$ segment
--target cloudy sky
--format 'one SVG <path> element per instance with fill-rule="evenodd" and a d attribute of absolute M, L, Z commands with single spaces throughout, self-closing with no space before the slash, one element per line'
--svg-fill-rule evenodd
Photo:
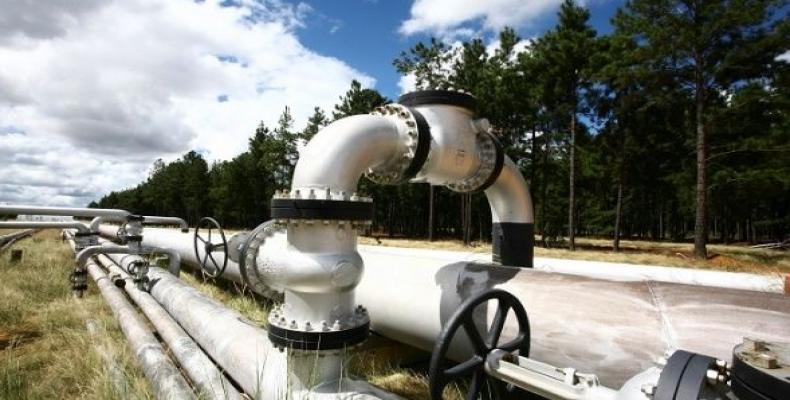
<path fill-rule="evenodd" d="M 537 35 L 554 24 L 559 0 L 345 0 L 305 1 L 267 0 L 79 0 L 0 0 L 0 131 L 0 202 L 82 206 L 108 192 L 129 187 L 145 178 L 154 159 L 171 160 L 194 148 L 210 160 L 231 158 L 245 149 L 248 138 L 260 120 L 273 125 L 285 105 L 290 106 L 300 128 L 315 105 L 329 110 L 354 78 L 394 99 L 408 84 L 391 66 L 392 59 L 418 41 L 435 35 L 450 42 L 478 35 L 493 43 L 497 29 L 513 25 L 525 39 Z M 621 0 L 588 0 L 597 30 L 609 32 L 608 20 Z"/>

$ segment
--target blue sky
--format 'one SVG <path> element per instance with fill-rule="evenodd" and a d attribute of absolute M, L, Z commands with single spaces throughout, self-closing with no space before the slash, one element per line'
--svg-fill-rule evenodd
<path fill-rule="evenodd" d="M 343 1 L 321 0 L 306 1 L 313 10 L 308 17 L 304 28 L 298 30 L 297 34 L 304 45 L 319 53 L 338 58 L 376 79 L 376 88 L 389 98 L 397 98 L 400 92 L 398 84 L 399 76 L 392 65 L 392 60 L 418 42 L 429 40 L 436 32 L 429 31 L 406 35 L 398 31 L 403 22 L 409 19 L 412 2 L 396 0 L 353 0 Z M 623 1 L 619 0 L 592 0 L 587 3 L 591 13 L 591 22 L 598 32 L 604 34 L 611 31 L 610 18 Z M 556 24 L 556 4 L 535 18 L 515 27 L 522 38 L 536 37 Z M 494 38 L 495 32 L 481 28 L 482 23 L 479 19 L 465 22 L 459 26 L 470 27 L 476 31 L 481 31 L 487 42 Z"/>

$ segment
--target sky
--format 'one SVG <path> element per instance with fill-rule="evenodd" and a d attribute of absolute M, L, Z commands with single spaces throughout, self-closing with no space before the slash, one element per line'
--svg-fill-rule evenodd
<path fill-rule="evenodd" d="M 328 112 L 355 79 L 394 100 L 410 87 L 409 80 L 398 75 L 391 63 L 401 52 L 433 36 L 452 44 L 477 36 L 494 46 L 497 32 L 506 26 L 514 27 L 523 39 L 535 37 L 554 25 L 560 0 L 197 0 L 85 0 L 70 2 L 0 0 L 0 131 L 0 203 L 69 206 L 83 206 L 109 192 L 131 187 L 146 178 L 155 159 L 173 160 L 190 150 L 197 150 L 210 161 L 230 159 L 246 149 L 248 138 L 260 121 L 273 126 L 285 106 L 289 106 L 299 130 L 316 105 Z M 592 14 L 591 23 L 601 33 L 611 32 L 609 20 L 622 0 L 585 0 Z"/>

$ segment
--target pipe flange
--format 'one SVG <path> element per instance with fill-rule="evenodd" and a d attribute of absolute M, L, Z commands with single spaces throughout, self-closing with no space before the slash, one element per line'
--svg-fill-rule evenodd
<path fill-rule="evenodd" d="M 263 223 L 250 232 L 241 249 L 239 260 L 239 270 L 244 283 L 251 287 L 254 291 L 261 294 L 265 297 L 276 300 L 282 298 L 282 292 L 277 290 L 266 284 L 260 275 L 256 266 L 256 262 L 260 248 L 264 245 L 266 239 L 271 237 L 276 233 L 284 231 L 282 226 L 277 224 L 274 220 L 270 220 Z"/>
<path fill-rule="evenodd" d="M 271 202 L 271 217 L 279 221 L 295 222 L 302 221 L 347 221 L 351 222 L 364 221 L 370 221 L 375 217 L 372 198 L 360 196 L 355 193 L 350 195 L 346 192 L 333 193 L 328 189 L 321 190 L 311 189 L 297 189 L 292 192 L 276 192 Z"/>
<path fill-rule="evenodd" d="M 277 306 L 269 313 L 268 322 L 268 335 L 275 347 L 299 350 L 332 350 L 346 348 L 356 345 L 362 342 L 368 337 L 370 320 L 367 310 L 360 305 L 347 317 L 330 322 L 324 321 L 309 321 L 290 319 L 286 315 L 283 304 Z"/>
<path fill-rule="evenodd" d="M 474 113 L 477 111 L 477 101 L 475 97 L 469 93 L 462 90 L 455 90 L 451 88 L 446 90 L 442 89 L 431 89 L 415 91 L 401 95 L 397 102 L 412 107 L 424 105 L 449 105 L 464 108 Z"/>
<path fill-rule="evenodd" d="M 425 163 L 430 149 L 431 134 L 429 126 L 424 118 L 418 111 L 399 104 L 389 104 L 377 108 L 369 114 L 380 116 L 397 118 L 407 126 L 406 146 L 402 153 L 396 156 L 396 161 L 381 167 L 371 168 L 366 171 L 365 176 L 374 183 L 393 185 L 406 183 L 416 175 Z"/>
<path fill-rule="evenodd" d="M 479 156 L 481 162 L 479 167 L 472 176 L 461 181 L 446 184 L 446 187 L 456 192 L 465 193 L 471 193 L 483 191 L 493 184 L 496 180 L 501 172 L 504 165 L 504 152 L 500 143 L 490 132 L 481 132 L 476 137 L 476 143 Z"/>

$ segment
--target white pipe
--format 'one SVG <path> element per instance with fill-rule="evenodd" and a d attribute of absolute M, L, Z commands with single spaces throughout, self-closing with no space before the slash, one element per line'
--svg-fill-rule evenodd
<path fill-rule="evenodd" d="M 43 229 L 51 228 L 58 229 L 75 229 L 80 232 L 87 233 L 91 230 L 84 224 L 79 222 L 61 222 L 39 221 L 4 221 L 0 223 L 0 228 L 13 229 L 20 228 Z"/>
<path fill-rule="evenodd" d="M 103 255 L 98 257 L 99 261 L 110 272 L 110 276 L 117 275 L 126 281 L 124 288 L 127 294 L 148 318 L 179 363 L 191 380 L 200 391 L 201 398 L 210 399 L 224 399 L 228 400 L 241 399 L 241 395 L 195 342 L 162 307 L 151 295 L 138 289 L 128 273 L 116 265 L 109 257 Z"/>
<path fill-rule="evenodd" d="M 74 208 L 66 207 L 47 207 L 18 205 L 0 205 L 0 214 L 23 215 L 38 215 L 61 216 L 90 217 L 95 217 L 99 216 L 111 218 L 124 218 L 132 214 L 128 211 L 117 209 Z"/>
<path fill-rule="evenodd" d="M 731 358 L 732 348 L 746 336 L 755 336 L 770 341 L 790 342 L 790 297 L 776 294 L 658 282 L 620 282 L 525 269 L 501 267 L 477 262 L 453 261 L 408 251 L 397 253 L 387 248 L 366 247 L 361 250 L 367 266 L 366 274 L 357 288 L 357 300 L 370 310 L 372 329 L 385 336 L 430 351 L 443 324 L 463 300 L 485 289 L 495 287 L 511 292 L 523 303 L 529 315 L 532 332 L 532 350 L 530 357 L 550 364 L 568 366 L 597 374 L 606 387 L 619 387 L 626 379 L 647 368 L 668 349 L 683 349 L 727 360 Z M 452 354 L 460 359 L 466 350 L 462 344 Z M 504 335 L 515 326 L 508 324 Z M 487 322 L 494 316 L 490 311 Z"/>
<path fill-rule="evenodd" d="M 445 251 L 368 246 L 358 246 L 367 269 L 357 289 L 357 301 L 370 309 L 372 327 L 376 332 L 396 340 L 430 351 L 443 322 L 464 298 L 488 286 L 500 287 L 514 294 L 524 303 L 533 325 L 533 355 L 537 360 L 556 365 L 565 365 L 598 374 L 604 384 L 616 388 L 629 377 L 648 367 L 671 346 L 729 359 L 732 348 L 747 334 L 779 341 L 790 341 L 790 297 L 774 294 L 663 282 L 628 282 L 490 265 L 486 255 Z M 185 248 L 184 265 L 195 268 L 200 262 L 186 250 L 192 244 L 176 231 L 152 228 L 144 239 L 145 244 Z M 225 280 L 237 277 L 226 272 Z"/>
<path fill-rule="evenodd" d="M 516 164 L 511 160 L 509 156 L 505 155 L 504 164 L 503 168 L 493 185 L 486 189 L 485 193 L 491 209 L 492 218 L 492 222 L 497 223 L 526 223 L 530 224 L 534 223 L 534 214 L 532 201 L 528 186 Z"/>
<path fill-rule="evenodd" d="M 351 378 L 342 373 L 337 373 L 342 378 L 334 381 L 323 381 L 322 376 L 327 369 L 344 368 L 344 364 L 337 361 L 345 356 L 345 351 L 320 355 L 316 352 L 281 352 L 274 348 L 268 339 L 266 331 L 254 323 L 158 268 L 153 268 L 148 271 L 153 283 L 150 294 L 212 358 L 224 370 L 232 377 L 247 394 L 255 399 L 307 398 L 314 399 L 342 399 L 351 398 L 363 400 L 384 399 L 399 399 L 394 395 L 383 391 L 365 382 Z M 110 258 L 125 269 L 135 258 L 110 254 Z"/>
<path fill-rule="evenodd" d="M 102 271 L 93 261 L 89 261 L 87 265 L 88 271 L 119 322 L 121 328 L 142 367 L 144 373 L 152 384 L 159 399 L 195 399 L 193 392 L 179 371 L 168 357 L 165 351 L 152 333 L 147 329 L 137 313 L 118 288 L 113 285 Z"/>
<path fill-rule="evenodd" d="M 406 127 L 401 127 L 392 119 L 384 117 L 368 115 L 355 115 L 334 122 L 321 130 L 300 152 L 300 156 L 295 168 L 292 183 L 292 189 L 310 190 L 309 189 L 323 190 L 327 188 L 336 193 L 344 191 L 350 194 L 356 191 L 357 183 L 362 174 L 368 169 L 391 163 L 404 145 L 402 137 Z"/>
<path fill-rule="evenodd" d="M 121 246 L 104 243 L 106 244 L 95 246 L 91 246 L 84 249 L 79 252 L 76 257 L 78 266 L 83 269 L 90 257 L 101 254 L 129 254 L 133 255 L 148 254 L 163 254 L 168 255 L 169 268 L 169 272 L 175 276 L 179 276 L 181 259 L 179 253 L 166 247 L 164 248 L 157 247 L 136 245 L 132 244 Z"/>
<path fill-rule="evenodd" d="M 176 225 L 180 227 L 182 232 L 188 232 L 189 228 L 187 222 L 181 218 L 175 217 L 145 216 L 142 216 L 142 224 L 148 224 L 171 225 Z M 92 219 L 90 223 L 90 230 L 94 232 L 98 231 L 100 225 L 105 222 L 114 222 L 125 221 L 128 216 L 120 217 L 115 217 L 99 216 Z"/>
<path fill-rule="evenodd" d="M 784 278 L 781 274 L 758 274 L 708 270 L 689 268 L 579 260 L 542 257 L 534 257 L 534 268 L 541 271 L 575 275 L 615 281 L 651 281 L 725 288 L 773 293 L 785 293 Z M 360 245 L 358 249 L 364 260 L 369 251 L 383 254 L 406 255 L 442 260 L 449 263 L 459 261 L 489 263 L 492 254 L 460 251 Z"/>

